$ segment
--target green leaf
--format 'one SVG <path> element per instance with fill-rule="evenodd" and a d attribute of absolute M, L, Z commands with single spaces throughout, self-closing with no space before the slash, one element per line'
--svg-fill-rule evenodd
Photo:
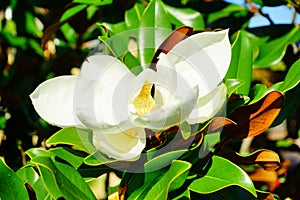
<path fill-rule="evenodd" d="M 75 169 L 79 168 L 82 164 L 84 159 L 85 158 L 81 156 L 83 155 L 79 155 L 79 152 L 77 152 L 71 149 L 62 147 L 60 147 L 56 148 L 50 149 L 50 152 L 54 155 L 66 161 L 72 165 Z"/>
<path fill-rule="evenodd" d="M 79 3 L 92 5 L 97 6 L 101 6 L 108 5 L 113 3 L 113 0 L 73 0 L 73 3 Z"/>
<path fill-rule="evenodd" d="M 4 162 L 2 158 L 0 158 L 0 186 L 1 184 L 0 191 L 0 199 L 14 200 L 18 200 L 20 199 L 25 200 L 29 200 L 29 197 L 26 189 L 21 179 L 16 175 L 14 171 L 7 166 Z"/>
<path fill-rule="evenodd" d="M 66 199 L 95 199 L 94 195 L 87 184 L 76 170 L 72 167 L 66 164 L 56 161 L 54 157 L 44 157 L 36 157 L 31 160 L 32 163 L 36 165 L 38 169 L 42 179 L 46 187 L 53 197 L 56 198 L 60 196 L 64 197 Z"/>
<path fill-rule="evenodd" d="M 127 29 L 126 25 L 124 21 L 122 21 L 118 23 L 111 23 L 103 22 L 102 25 L 106 27 L 109 31 L 110 36 L 116 35 L 123 32 L 127 30 Z"/>
<path fill-rule="evenodd" d="M 138 41 L 139 49 L 139 53 L 142 66 L 149 65 L 154 55 L 156 50 L 159 46 L 167 37 L 170 33 L 171 28 L 171 24 L 169 20 L 168 21 L 168 16 L 161 1 L 162 0 L 152 0 L 142 15 L 142 19 L 140 24 L 140 28 Z"/>
<path fill-rule="evenodd" d="M 96 166 L 109 163 L 116 162 L 117 160 L 110 159 L 104 156 L 101 152 L 97 151 L 92 154 L 88 156 L 84 159 L 84 163 L 87 165 L 94 166 Z"/>
<path fill-rule="evenodd" d="M 77 14 L 81 11 L 85 9 L 86 7 L 87 9 L 87 5 L 80 4 L 70 8 L 64 12 L 60 19 L 60 22 L 64 21 L 72 17 Z"/>
<path fill-rule="evenodd" d="M 260 49 L 258 57 L 255 59 L 254 64 L 255 67 L 261 67 L 261 68 L 273 66 L 274 65 L 281 61 L 286 51 L 287 45 L 299 41 L 300 37 L 300 30 L 299 26 L 297 26 L 294 28 L 289 32 L 283 36 L 279 38 L 273 40 L 269 42 L 263 44 L 259 46 Z"/>
<path fill-rule="evenodd" d="M 242 86 L 244 83 L 245 82 L 235 79 L 227 79 L 226 78 L 225 83 L 227 90 L 227 96 L 230 97 L 232 93 L 236 92 L 238 88 Z"/>
<path fill-rule="evenodd" d="M 265 85 L 261 84 L 257 84 L 251 89 L 249 97 L 252 99 L 249 104 L 251 104 L 255 103 L 260 100 L 269 93 L 273 91 L 280 91 L 281 86 L 283 83 L 284 82 L 279 82 L 275 84 L 268 88 Z"/>
<path fill-rule="evenodd" d="M 231 16 L 236 14 L 234 13 L 242 13 L 243 17 L 245 15 L 247 15 L 248 11 L 247 7 L 243 6 L 236 5 L 234 4 L 230 4 L 223 9 L 219 11 L 215 12 L 213 12 L 209 13 L 207 21 L 209 22 L 207 23 L 211 23 L 223 18 L 224 18 Z"/>
<path fill-rule="evenodd" d="M 178 160 L 174 160 L 171 165 L 170 169 L 167 172 L 156 184 L 152 186 L 150 190 L 147 194 L 144 199 L 147 200 L 151 200 L 155 199 L 159 200 L 163 200 L 167 199 L 168 193 L 169 192 L 179 188 L 185 181 L 190 169 L 192 165 L 189 163 L 185 161 Z"/>
<path fill-rule="evenodd" d="M 125 23 L 127 27 L 127 29 L 134 29 L 139 27 L 141 19 L 142 19 L 142 14 L 144 11 L 145 7 L 138 3 L 136 3 L 133 7 L 125 12 Z"/>
<path fill-rule="evenodd" d="M 190 124 L 186 121 L 183 121 L 180 125 L 179 127 L 183 138 L 186 139 L 188 139 L 191 135 L 191 130 L 192 132 Z"/>
<path fill-rule="evenodd" d="M 201 13 L 193 9 L 189 8 L 179 8 L 170 6 L 166 4 L 164 4 L 164 7 L 168 14 L 172 23 L 175 24 L 176 28 L 178 28 L 182 26 L 188 26 L 193 27 L 194 30 L 204 30 L 205 28 L 205 23 L 201 14 Z"/>
<path fill-rule="evenodd" d="M 240 168 L 236 165 L 229 161 L 221 157 L 217 156 L 212 156 L 205 165 L 203 169 L 199 169 L 198 173 L 200 178 L 192 182 L 190 186 L 189 185 L 189 190 L 197 193 L 206 194 L 215 192 L 227 187 L 236 185 L 250 192 L 253 196 L 257 197 L 256 191 L 252 182 L 249 176 Z"/>
<path fill-rule="evenodd" d="M 68 128 L 64 128 L 57 132 L 48 139 L 46 143 L 49 145 L 64 144 L 73 145 L 75 149 L 76 148 L 80 150 L 84 151 L 90 154 L 96 151 L 92 141 L 92 133 L 73 127 L 66 127 Z"/>
<path fill-rule="evenodd" d="M 33 167 L 26 167 L 18 170 L 16 174 L 24 181 L 22 182 L 26 182 L 32 187 L 36 194 L 37 199 L 41 199 L 46 200 L 49 195 L 48 191 L 45 188 L 41 178 L 40 178 L 39 174 L 35 171 Z"/>
<path fill-rule="evenodd" d="M 184 150 L 182 150 L 170 151 L 161 155 L 157 156 L 150 160 L 145 164 L 145 171 L 152 171 L 160 169 L 162 167 L 169 165 L 173 160 L 177 159 L 189 150 L 186 149 Z"/>
<path fill-rule="evenodd" d="M 253 55 L 252 51 L 253 51 L 249 40 L 247 36 L 244 31 L 240 31 L 237 36 L 237 38 L 234 43 L 232 49 L 232 57 L 231 61 L 230 66 L 225 77 L 225 81 L 227 79 L 237 79 L 242 82 L 245 83 L 237 89 L 237 93 L 243 95 L 248 95 L 249 92 L 252 79 L 252 63 Z"/>
<path fill-rule="evenodd" d="M 127 67 L 133 74 L 138 75 L 139 73 L 143 71 L 143 68 L 142 68 L 140 63 L 138 59 L 135 57 L 129 52 L 127 52 L 124 56 L 122 60 L 123 60 L 123 62 Z"/>
<path fill-rule="evenodd" d="M 280 112 L 275 121 L 273 122 L 272 127 L 276 126 L 280 124 L 287 118 L 295 112 L 295 108 L 298 108 L 300 104 L 300 100 L 299 102 L 300 96 L 300 85 L 297 85 L 297 86 L 286 92 L 284 101 Z"/>
<path fill-rule="evenodd" d="M 284 93 L 289 90 L 295 87 L 300 81 L 300 60 L 299 60 L 295 62 L 289 70 L 283 82 L 283 83 L 280 88 L 280 91 Z"/>
<path fill-rule="evenodd" d="M 135 200 L 144 199 L 148 192 L 157 181 L 167 172 L 167 168 L 165 168 L 155 171 L 143 173 L 139 173 L 135 174 L 128 184 L 128 189 L 126 193 L 127 194 L 129 195 L 128 200 Z"/>

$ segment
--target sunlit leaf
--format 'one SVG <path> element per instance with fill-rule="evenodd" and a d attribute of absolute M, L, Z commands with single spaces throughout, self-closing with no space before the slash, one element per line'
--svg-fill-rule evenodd
<path fill-rule="evenodd" d="M 92 5 L 99 6 L 107 5 L 112 4 L 113 0 L 73 0 L 74 3 L 79 3 Z"/>
<path fill-rule="evenodd" d="M 248 95 L 249 92 L 252 79 L 252 66 L 253 52 L 252 47 L 248 38 L 246 34 L 242 31 L 240 31 L 237 36 L 237 38 L 234 43 L 232 47 L 232 57 L 231 61 L 230 66 L 225 77 L 225 81 L 227 79 L 237 79 L 244 83 L 237 90 L 237 94 L 246 95 Z"/>
<path fill-rule="evenodd" d="M 14 171 L 7 166 L 4 162 L 2 158 L 0 158 L 0 186 L 1 184 L 0 191 L 0 198 L 3 199 L 9 199 L 16 200 L 20 199 L 29 200 L 29 197 L 26 189 L 21 179 L 16 175 Z"/>
<path fill-rule="evenodd" d="M 35 171 L 33 167 L 24 167 L 26 168 L 22 168 L 17 171 L 17 175 L 24 181 L 22 182 L 26 182 L 34 189 L 36 196 L 37 199 L 44 199 L 46 200 L 49 195 L 48 191 L 45 188 L 41 178 L 40 178 L 39 174 Z"/>
<path fill-rule="evenodd" d="M 161 0 L 154 0 L 149 3 L 142 16 L 142 19 L 140 24 L 140 28 L 138 41 L 139 49 L 139 54 L 141 61 L 142 66 L 149 65 L 154 55 L 155 51 L 159 46 L 166 38 L 170 34 L 169 30 L 171 30 L 171 24 L 169 20 L 168 21 L 168 16 L 164 8 L 164 6 Z"/>
<path fill-rule="evenodd" d="M 36 165 L 42 178 L 45 185 L 48 190 L 54 198 L 61 196 L 67 199 L 95 199 L 94 195 L 79 173 L 72 167 L 66 164 L 56 161 L 54 157 L 36 157 L 31 160 L 32 163 Z"/>
<path fill-rule="evenodd" d="M 88 7 L 86 6 L 88 5 L 80 4 L 78 5 L 77 5 L 73 7 L 70 8 L 64 12 L 60 19 L 60 22 L 65 21 L 67 19 L 72 17 L 78 13 Z"/>
<path fill-rule="evenodd" d="M 169 192 L 179 188 L 185 181 L 186 178 L 191 167 L 191 164 L 187 162 L 178 160 L 174 160 L 172 163 L 170 168 L 164 176 L 154 185 L 151 188 L 145 197 L 144 200 L 160 199 L 162 200 L 167 199 L 168 193 Z"/>
<path fill-rule="evenodd" d="M 297 26 L 289 32 L 283 36 L 279 38 L 273 40 L 264 44 L 260 45 L 260 49 L 258 57 L 255 60 L 254 65 L 257 67 L 269 67 L 276 64 L 276 63 L 280 62 L 284 55 L 288 44 L 293 43 L 299 41 L 300 37 L 300 30 L 299 26 Z"/>
<path fill-rule="evenodd" d="M 237 164 L 248 165 L 254 164 L 258 164 L 262 166 L 265 170 L 273 171 L 277 169 L 280 165 L 280 159 L 278 155 L 278 154 L 273 151 L 269 150 L 259 150 L 247 155 L 241 155 L 235 152 L 232 152 L 224 154 L 223 157 L 224 157 L 233 162 Z"/>
<path fill-rule="evenodd" d="M 253 184 L 251 180 L 247 174 L 240 168 L 234 164 L 227 160 L 221 157 L 217 156 L 212 156 L 201 170 L 199 168 L 197 172 L 200 177 L 199 179 L 193 181 L 189 187 L 189 191 L 190 190 L 197 193 L 206 194 L 215 192 L 227 187 L 232 186 L 238 186 L 246 190 L 256 197 L 257 195 Z"/>
<path fill-rule="evenodd" d="M 92 153 L 95 151 L 95 147 L 93 146 L 92 139 L 92 133 L 79 129 L 72 127 L 67 127 L 57 132 L 48 139 L 47 142 L 48 145 L 65 144 L 72 145 L 80 150 L 84 151 L 88 153 Z"/>
<path fill-rule="evenodd" d="M 136 3 L 133 7 L 125 12 L 125 23 L 128 29 L 132 29 L 137 28 L 139 27 L 141 18 L 144 11 L 145 7 L 138 3 Z"/>
<path fill-rule="evenodd" d="M 202 16 L 201 13 L 193 9 L 189 8 L 179 8 L 170 6 L 166 4 L 164 4 L 164 7 L 170 17 L 170 21 L 174 24 L 175 24 L 176 28 L 178 28 L 184 26 L 190 26 L 194 28 L 196 30 L 204 30 L 205 28 L 205 24 Z"/>
<path fill-rule="evenodd" d="M 293 88 L 298 84 L 299 84 L 300 80 L 300 60 L 299 60 L 295 62 L 289 70 L 287 75 L 286 76 L 284 81 L 280 88 L 280 91 L 284 93 L 289 90 Z"/>

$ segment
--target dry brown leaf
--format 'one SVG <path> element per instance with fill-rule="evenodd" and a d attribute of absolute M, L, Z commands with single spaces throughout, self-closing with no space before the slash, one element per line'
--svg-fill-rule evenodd
<path fill-rule="evenodd" d="M 246 105 L 238 108 L 230 114 L 229 118 L 238 124 L 235 126 L 230 126 L 226 128 L 227 137 L 230 138 L 241 139 L 258 135 L 267 130 L 276 118 L 280 112 L 284 97 L 279 91 L 273 91 L 269 93 L 263 98 L 255 103 L 250 105 Z"/>
<path fill-rule="evenodd" d="M 277 153 L 273 151 L 269 150 L 259 150 L 251 154 L 244 156 L 241 155 L 236 152 L 230 152 L 223 155 L 223 157 L 224 157 L 233 162 L 237 164 L 247 165 L 258 164 L 264 168 L 264 170 L 271 171 L 273 171 L 280 167 L 280 159 Z"/>
<path fill-rule="evenodd" d="M 150 68 L 156 71 L 156 62 L 157 64 L 159 54 L 162 52 L 166 54 L 178 43 L 183 40 L 189 36 L 193 34 L 193 28 L 187 26 L 183 26 L 175 30 L 160 46 L 155 53 L 151 63 Z"/>

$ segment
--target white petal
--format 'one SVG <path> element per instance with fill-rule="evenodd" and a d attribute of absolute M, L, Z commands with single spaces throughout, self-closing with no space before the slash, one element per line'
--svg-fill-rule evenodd
<path fill-rule="evenodd" d="M 210 119 L 214 116 L 221 110 L 225 103 L 226 97 L 226 89 L 227 91 L 225 84 L 221 84 L 210 93 L 207 95 L 203 97 L 198 99 L 197 104 L 190 114 L 187 120 L 190 124 L 202 123 Z"/>
<path fill-rule="evenodd" d="M 138 117 L 134 121 L 138 126 L 147 128 L 159 131 L 160 130 L 164 130 L 173 126 L 179 124 L 187 118 L 194 107 L 197 101 L 198 97 L 198 88 L 197 86 L 194 88 L 187 88 L 184 90 L 175 92 L 176 96 L 174 99 L 170 99 L 170 101 L 153 111 L 145 115 Z"/>
<path fill-rule="evenodd" d="M 145 147 L 146 145 L 145 133 L 144 129 L 140 128 L 133 128 L 119 133 L 113 134 L 107 134 L 100 129 L 98 130 L 94 130 L 93 133 L 94 135 L 93 142 L 97 149 L 101 152 L 112 158 L 119 160 L 129 160 L 136 159 L 141 153 Z"/>
<path fill-rule="evenodd" d="M 40 84 L 30 96 L 35 109 L 40 116 L 46 121 L 51 124 L 61 127 L 71 126 L 75 126 L 81 128 L 85 128 L 76 117 L 75 112 L 73 107 L 74 93 L 74 89 L 76 80 L 76 76 L 60 76 L 48 80 Z"/>
<path fill-rule="evenodd" d="M 126 66 L 117 59 L 113 57 L 105 55 L 94 55 L 87 58 L 87 60 L 83 63 L 81 73 L 78 78 L 75 89 L 75 93 L 76 97 L 75 101 L 75 105 L 78 117 L 85 125 L 93 129 L 102 128 L 110 128 L 115 126 L 129 118 L 127 108 L 129 87 L 126 87 L 128 82 L 132 82 L 134 75 L 128 70 Z M 125 88 L 125 91 L 121 90 Z"/>
<path fill-rule="evenodd" d="M 228 29 L 223 31 L 215 32 L 206 32 L 193 35 L 182 41 L 175 46 L 167 55 L 169 59 L 175 66 L 175 68 L 179 75 L 186 79 L 191 86 L 199 85 L 199 97 L 203 96 L 207 94 L 211 91 L 221 82 L 225 75 L 228 69 L 230 63 L 231 55 L 231 47 L 228 36 Z"/>

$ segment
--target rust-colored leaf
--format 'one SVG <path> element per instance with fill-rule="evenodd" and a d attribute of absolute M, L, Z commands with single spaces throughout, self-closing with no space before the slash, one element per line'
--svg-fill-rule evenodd
<path fill-rule="evenodd" d="M 254 164 L 258 164 L 268 171 L 273 171 L 280 167 L 280 159 L 277 153 L 273 151 L 269 150 L 259 150 L 251 154 L 244 156 L 241 155 L 235 152 L 230 152 L 223 155 L 223 157 L 224 157 L 237 164 L 248 165 Z"/>
<path fill-rule="evenodd" d="M 211 133 L 219 131 L 221 131 L 224 127 L 233 126 L 236 124 L 235 122 L 227 118 L 223 117 L 215 117 L 217 118 L 213 118 L 200 132 L 205 133 Z"/>
<path fill-rule="evenodd" d="M 277 173 L 274 171 L 268 171 L 261 169 L 263 168 L 258 168 L 254 173 L 250 174 L 250 177 L 254 183 L 255 182 L 266 183 L 268 186 L 269 187 L 268 190 L 272 192 L 273 191 L 276 189 L 276 183 L 278 179 Z"/>
<path fill-rule="evenodd" d="M 265 131 L 271 125 L 278 115 L 281 109 L 282 104 L 284 99 L 284 97 L 280 92 L 274 91 L 269 93 L 263 98 L 254 104 L 242 106 L 238 108 L 230 114 L 229 118 L 238 124 L 235 126 L 231 126 L 227 127 L 226 131 L 229 138 L 241 139 L 258 135 Z"/>
<path fill-rule="evenodd" d="M 155 53 L 155 54 L 151 62 L 150 68 L 156 71 L 156 62 L 157 64 L 159 54 L 162 52 L 166 54 L 178 43 L 183 40 L 189 36 L 193 34 L 193 29 L 192 27 L 184 26 L 175 30 L 160 46 Z"/>

